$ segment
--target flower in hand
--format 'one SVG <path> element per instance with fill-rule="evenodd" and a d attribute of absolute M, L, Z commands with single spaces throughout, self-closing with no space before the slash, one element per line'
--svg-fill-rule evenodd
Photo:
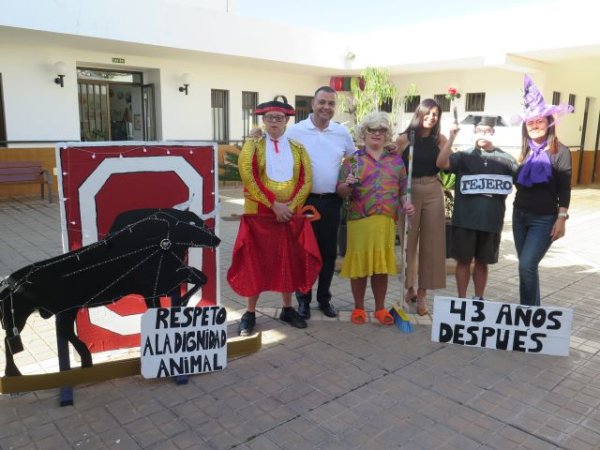
<path fill-rule="evenodd" d="M 461 95 L 458 91 L 458 89 L 453 87 L 449 87 L 445 96 L 448 100 L 452 101 L 456 98 L 460 98 L 462 96 Z"/>

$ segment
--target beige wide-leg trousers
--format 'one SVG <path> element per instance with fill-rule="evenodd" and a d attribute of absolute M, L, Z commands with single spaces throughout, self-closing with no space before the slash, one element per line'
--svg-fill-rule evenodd
<path fill-rule="evenodd" d="M 415 209 L 415 214 L 410 220 L 411 225 L 408 236 L 408 269 L 405 284 L 406 288 L 440 289 L 446 287 L 446 275 L 445 258 L 446 252 L 444 202 L 442 188 L 437 175 L 416 178 L 412 178 L 412 188 L 411 199 Z M 414 284 L 418 274 L 418 285 Z"/>

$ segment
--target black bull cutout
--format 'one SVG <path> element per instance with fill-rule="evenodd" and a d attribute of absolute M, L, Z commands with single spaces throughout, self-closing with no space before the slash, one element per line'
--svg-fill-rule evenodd
<path fill-rule="evenodd" d="M 44 319 L 59 314 L 60 319 L 56 334 L 70 342 L 81 357 L 82 367 L 92 367 L 91 352 L 75 333 L 75 319 L 79 309 L 109 304 L 128 294 L 138 294 L 143 296 L 148 307 L 159 306 L 159 297 L 173 295 L 183 304 L 206 283 L 207 278 L 201 271 L 186 264 L 187 250 L 191 247 L 216 247 L 220 241 L 194 212 L 171 209 L 142 209 L 124 212 L 117 217 L 108 235 L 102 240 L 74 251 L 27 266 L 13 273 L 0 284 L 0 318 L 5 332 L 6 365 L 5 376 L 21 375 L 12 355 L 24 350 L 20 335 L 29 316 L 36 310 Z M 188 283 L 191 287 L 182 298 L 178 294 L 181 283 Z"/>

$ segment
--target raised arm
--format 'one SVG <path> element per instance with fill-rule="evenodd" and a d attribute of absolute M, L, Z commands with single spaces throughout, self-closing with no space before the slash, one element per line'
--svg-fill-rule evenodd
<path fill-rule="evenodd" d="M 440 134 L 438 142 L 439 144 L 440 151 L 436 160 L 436 164 L 439 169 L 446 170 L 450 169 L 450 156 L 452 152 L 452 146 L 456 137 L 458 133 L 459 129 L 458 125 L 452 124 L 450 128 L 449 138 L 442 134 Z"/>

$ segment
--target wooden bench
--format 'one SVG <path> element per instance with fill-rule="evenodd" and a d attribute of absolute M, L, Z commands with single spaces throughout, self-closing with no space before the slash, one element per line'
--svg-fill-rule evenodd
<path fill-rule="evenodd" d="M 41 162 L 37 161 L 0 161 L 0 184 L 40 184 L 41 192 L 41 198 L 44 199 L 45 189 L 46 184 L 48 188 L 48 202 L 52 203 L 52 187 L 50 175 L 47 170 L 42 168 Z"/>

